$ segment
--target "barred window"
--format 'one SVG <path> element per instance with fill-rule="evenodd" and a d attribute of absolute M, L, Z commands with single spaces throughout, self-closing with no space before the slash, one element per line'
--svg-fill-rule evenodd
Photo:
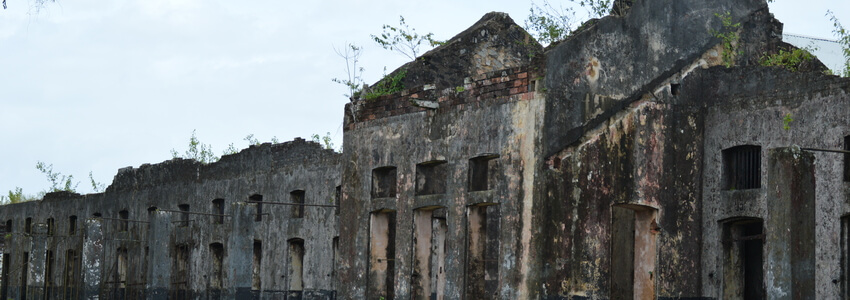
<path fill-rule="evenodd" d="M 724 189 L 729 190 L 754 189 L 761 187 L 761 146 L 743 145 L 722 150 L 724 170 Z"/>

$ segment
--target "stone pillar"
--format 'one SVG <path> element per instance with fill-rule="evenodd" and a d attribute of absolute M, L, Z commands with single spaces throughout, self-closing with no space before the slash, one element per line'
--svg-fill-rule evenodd
<path fill-rule="evenodd" d="M 28 289 L 27 297 L 31 299 L 43 299 L 45 291 L 44 289 L 45 283 L 45 273 L 47 246 L 47 236 L 48 228 L 46 224 L 32 224 L 31 248 L 29 256 L 30 260 L 30 264 L 27 284 L 26 288 Z"/>
<path fill-rule="evenodd" d="M 256 209 L 254 204 L 250 204 L 243 202 L 237 202 L 232 204 L 232 213 L 231 222 L 232 228 L 225 252 L 227 256 L 226 260 L 227 280 L 224 290 L 226 294 L 223 298 L 232 299 L 252 299 L 251 289 L 252 283 L 253 247 L 253 230 L 255 214 Z"/>
<path fill-rule="evenodd" d="M 163 211 L 155 211 L 150 213 L 149 221 L 148 240 L 149 253 L 148 256 L 148 266 L 146 299 L 151 300 L 164 300 L 168 298 L 168 292 L 170 285 L 172 264 L 168 250 L 172 224 L 171 213 Z"/>
<path fill-rule="evenodd" d="M 83 290 L 81 292 L 82 299 L 99 299 L 103 279 L 102 274 L 104 248 L 103 233 L 103 219 L 95 218 L 85 220 L 85 232 L 83 244 L 82 261 Z"/>
<path fill-rule="evenodd" d="M 767 217 L 764 230 L 765 234 L 766 258 L 765 286 L 768 299 L 815 299 L 815 216 L 815 190 L 816 186 L 815 169 L 815 158 L 812 153 L 802 151 L 799 147 L 769 149 L 768 155 L 767 194 Z"/>

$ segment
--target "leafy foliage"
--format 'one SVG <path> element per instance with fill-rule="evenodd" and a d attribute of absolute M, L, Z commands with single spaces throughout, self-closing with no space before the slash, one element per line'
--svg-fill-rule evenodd
<path fill-rule="evenodd" d="M 332 141 L 332 139 L 329 132 L 327 132 L 325 136 L 321 136 L 318 134 L 313 134 L 312 137 L 312 141 L 321 144 L 326 149 L 334 149 L 334 145 Z"/>
<path fill-rule="evenodd" d="M 401 69 L 394 75 L 387 75 L 372 87 L 372 89 L 366 93 L 365 98 L 368 100 L 372 100 L 384 95 L 388 95 L 402 91 L 405 87 L 402 81 L 406 77 L 407 71 L 406 69 Z"/>
<path fill-rule="evenodd" d="M 362 54 L 362 48 L 352 43 L 347 43 L 343 50 L 341 51 L 335 47 L 334 48 L 335 53 L 344 59 L 345 65 L 346 78 L 342 79 L 337 78 L 333 78 L 332 81 L 344 85 L 349 89 L 349 93 L 344 95 L 349 98 L 355 97 L 355 96 L 361 89 L 364 82 L 362 75 L 365 69 L 362 67 L 358 67 L 359 58 Z"/>
<path fill-rule="evenodd" d="M 845 77 L 850 77 L 850 33 L 842 25 L 832 11 L 827 11 L 827 15 L 833 23 L 834 28 L 833 32 L 838 38 L 839 43 L 842 45 L 843 53 L 845 58 L 844 69 L 840 73 Z"/>
<path fill-rule="evenodd" d="M 610 12 L 612 5 L 613 0 L 569 0 L 572 2 L 577 3 L 588 10 L 592 17 L 602 17 L 606 15 Z"/>
<path fill-rule="evenodd" d="M 10 190 L 5 197 L 0 194 L 0 205 L 5 204 L 11 204 L 24 202 L 36 200 L 40 197 L 34 196 L 26 195 L 22 193 L 22 188 L 16 187 L 14 191 Z"/>
<path fill-rule="evenodd" d="M 727 68 L 733 66 L 735 58 L 739 51 L 738 48 L 738 43 L 739 39 L 738 28 L 742 25 L 739 23 L 733 23 L 731 13 L 727 12 L 722 14 L 716 13 L 714 15 L 721 20 L 723 28 L 722 31 L 711 30 L 712 35 L 722 40 L 722 43 L 724 50 L 722 54 L 722 58 L 723 62 Z"/>
<path fill-rule="evenodd" d="M 788 113 L 784 116 L 783 121 L 783 129 L 787 131 L 788 130 L 790 129 L 790 123 L 794 121 L 791 114 L 789 113 Z"/>
<path fill-rule="evenodd" d="M 80 182 L 73 182 L 73 175 L 64 175 L 59 172 L 55 172 L 53 169 L 53 165 L 38 161 L 35 167 L 46 176 L 51 185 L 51 186 L 48 192 L 66 191 L 71 192 L 76 192 L 76 189 Z"/>
<path fill-rule="evenodd" d="M 103 192 L 107 186 L 104 184 L 96 181 L 93 176 L 93 174 L 90 170 L 89 175 L 89 177 L 90 183 L 94 192 Z"/>
<path fill-rule="evenodd" d="M 420 46 L 424 42 L 433 47 L 441 45 L 445 42 L 437 40 L 433 38 L 433 33 L 428 33 L 420 36 L 415 30 L 407 25 L 403 16 L 400 16 L 399 27 L 383 24 L 381 36 L 371 35 L 372 39 L 383 48 L 388 50 L 395 51 L 407 57 L 411 60 L 415 60 L 419 53 Z"/>
<path fill-rule="evenodd" d="M 544 45 L 559 41 L 565 38 L 570 34 L 575 14 L 571 8 L 563 8 L 555 9 L 548 1 L 544 0 L 542 7 L 533 2 L 531 4 L 530 13 L 528 18 L 525 22 L 525 30 L 529 32 L 536 40 Z"/>
<path fill-rule="evenodd" d="M 801 65 L 806 62 L 814 60 L 814 55 L 812 55 L 810 50 L 797 48 L 790 51 L 786 51 L 781 48 L 778 53 L 770 55 L 765 55 L 760 58 L 760 64 L 763 66 L 779 66 L 793 72 L 797 71 Z"/>
<path fill-rule="evenodd" d="M 193 159 L 197 161 L 205 164 L 212 163 L 218 161 L 219 157 L 213 153 L 211 145 L 201 143 L 196 136 L 196 130 L 193 130 L 192 134 L 190 138 L 188 148 L 182 156 L 180 153 L 173 149 L 171 150 L 172 158 Z"/>

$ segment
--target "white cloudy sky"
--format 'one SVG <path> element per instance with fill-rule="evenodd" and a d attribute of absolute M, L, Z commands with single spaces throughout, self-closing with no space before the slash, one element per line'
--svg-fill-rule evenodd
<path fill-rule="evenodd" d="M 471 1 L 366 1 L 360 0 L 264 1 L 172 0 L 126 0 L 122 1 L 58 0 L 36 13 L 30 0 L 7 0 L 8 9 L 0 11 L 0 194 L 19 186 L 29 195 L 48 188 L 46 178 L 34 168 L 38 160 L 54 164 L 54 169 L 81 179 L 80 192 L 90 192 L 86 177 L 91 170 L 96 180 L 109 184 L 118 168 L 170 160 L 170 149 L 183 150 L 192 131 L 219 154 L 230 142 L 241 148 L 247 145 L 242 139 L 249 133 L 266 142 L 275 136 L 282 141 L 330 132 L 336 144 L 342 143 L 342 117 L 346 88 L 329 80 L 344 75 L 342 61 L 332 49 L 349 41 L 366 46 L 361 61 L 368 82 L 379 80 L 384 66 L 391 70 L 406 61 L 403 57 L 377 47 L 368 36 L 379 32 L 382 24 L 397 24 L 399 14 L 405 16 L 407 23 L 420 30 L 433 32 L 437 38 L 446 39 L 467 28 L 488 11 L 504 11 L 520 24 L 527 17 L 530 1 L 475 0 Z M 810 0 L 801 5 L 799 0 L 778 0 L 770 6 L 778 19 L 785 23 L 785 32 L 832 38 L 832 24 L 824 15 L 829 8 L 850 27 L 850 2 L 842 0 Z"/>

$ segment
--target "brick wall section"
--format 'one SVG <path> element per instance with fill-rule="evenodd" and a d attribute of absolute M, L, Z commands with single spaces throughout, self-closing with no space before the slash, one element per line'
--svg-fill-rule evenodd
<path fill-rule="evenodd" d="M 345 120 L 345 131 L 357 128 L 358 124 L 363 124 L 369 121 L 405 114 L 430 110 L 434 109 L 417 106 L 415 100 L 430 101 L 437 101 L 440 107 L 435 110 L 438 112 L 453 108 L 460 105 L 498 104 L 515 101 L 522 101 L 532 99 L 534 95 L 530 84 L 535 79 L 526 67 L 518 67 L 467 77 L 464 83 L 460 83 L 455 87 L 448 87 L 437 89 L 429 85 L 414 87 L 395 94 L 386 95 L 370 100 L 360 100 L 346 105 Z"/>

